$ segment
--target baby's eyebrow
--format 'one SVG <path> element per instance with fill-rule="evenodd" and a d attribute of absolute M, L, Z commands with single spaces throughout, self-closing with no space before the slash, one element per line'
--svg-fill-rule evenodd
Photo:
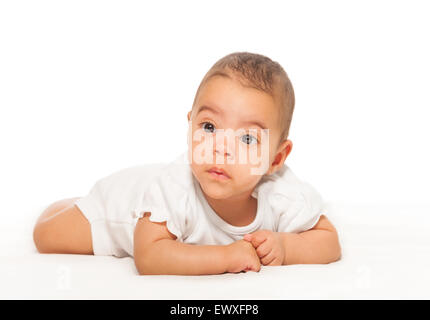
<path fill-rule="evenodd" d="M 203 105 L 199 108 L 199 109 L 196 115 L 205 110 L 210 111 L 213 113 L 214 113 L 218 114 L 223 113 L 218 110 L 209 106 Z"/>
<path fill-rule="evenodd" d="M 262 122 L 258 121 L 245 121 L 243 122 L 242 123 L 242 124 L 249 125 L 254 125 L 258 126 L 262 129 L 267 129 L 267 127 Z"/>
<path fill-rule="evenodd" d="M 205 110 L 209 111 L 216 114 L 223 114 L 223 112 L 222 111 L 206 105 L 202 105 L 199 109 L 196 115 Z M 251 120 L 249 121 L 243 121 L 242 124 L 245 125 L 255 125 L 261 128 L 262 129 L 267 129 L 267 126 L 263 123 L 257 120 Z"/>

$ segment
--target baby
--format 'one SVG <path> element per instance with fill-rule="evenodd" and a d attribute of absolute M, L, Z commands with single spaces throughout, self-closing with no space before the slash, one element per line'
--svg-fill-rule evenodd
<path fill-rule="evenodd" d="M 341 250 L 336 229 L 323 213 L 323 203 L 320 195 L 311 185 L 299 179 L 284 162 L 292 149 L 292 141 L 287 139 L 295 102 L 293 87 L 286 73 L 280 64 L 262 55 L 245 52 L 237 52 L 228 55 L 216 62 L 201 81 L 188 115 L 188 150 L 169 163 L 138 166 L 125 169 L 97 181 L 87 196 L 61 200 L 50 205 L 43 211 L 34 228 L 33 237 L 39 253 L 58 253 L 108 255 L 119 257 L 133 256 L 138 274 L 162 274 L 195 275 L 245 272 L 249 270 L 259 272 L 261 265 L 268 266 L 311 263 L 316 264 L 334 262 L 340 258 Z"/>

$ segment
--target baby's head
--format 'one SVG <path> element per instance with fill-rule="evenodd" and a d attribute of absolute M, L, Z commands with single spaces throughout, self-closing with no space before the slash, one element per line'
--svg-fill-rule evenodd
<path fill-rule="evenodd" d="M 292 142 L 287 139 L 294 109 L 295 99 L 292 85 L 286 73 L 280 64 L 262 55 L 245 52 L 237 52 L 228 55 L 217 61 L 206 74 L 198 87 L 191 110 L 188 112 L 189 130 L 188 137 L 189 151 L 188 156 L 193 173 L 206 195 L 215 199 L 221 199 L 244 194 L 253 190 L 263 175 L 273 173 L 280 169 L 292 148 Z M 215 171 L 224 171 L 224 176 L 210 170 Z"/>

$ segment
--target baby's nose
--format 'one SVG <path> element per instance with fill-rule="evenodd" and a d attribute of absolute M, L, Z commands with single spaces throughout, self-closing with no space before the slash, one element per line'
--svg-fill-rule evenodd
<path fill-rule="evenodd" d="M 215 152 L 218 156 L 227 157 L 233 157 L 234 153 L 235 143 L 235 137 L 234 132 L 232 132 L 228 130 L 220 130 L 216 132 L 215 137 L 215 144 L 214 148 Z"/>
<path fill-rule="evenodd" d="M 215 150 L 216 154 L 219 154 L 217 155 L 222 156 L 231 157 L 231 153 L 229 152 L 225 152 L 225 150 L 223 155 L 223 151 L 224 150 L 217 148 Z"/>

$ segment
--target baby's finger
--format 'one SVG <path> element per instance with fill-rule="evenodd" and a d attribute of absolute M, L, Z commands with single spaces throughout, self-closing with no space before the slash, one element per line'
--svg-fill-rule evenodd
<path fill-rule="evenodd" d="M 272 245 L 267 241 L 264 242 L 256 248 L 256 252 L 258 256 L 260 259 L 264 257 L 271 252 L 272 248 Z"/>
<path fill-rule="evenodd" d="M 274 255 L 275 257 L 272 261 L 267 264 L 269 266 L 278 266 L 282 265 L 282 262 L 280 258 L 279 257 L 279 256 Z"/>
<path fill-rule="evenodd" d="M 243 239 L 247 241 L 250 241 L 254 247 L 255 249 L 267 239 L 267 235 L 261 232 L 257 232 L 259 231 L 253 233 L 245 235 Z"/>
<path fill-rule="evenodd" d="M 262 264 L 266 266 L 267 265 L 271 263 L 276 257 L 273 252 L 273 250 L 271 250 L 267 255 L 260 259 L 260 261 Z"/>

